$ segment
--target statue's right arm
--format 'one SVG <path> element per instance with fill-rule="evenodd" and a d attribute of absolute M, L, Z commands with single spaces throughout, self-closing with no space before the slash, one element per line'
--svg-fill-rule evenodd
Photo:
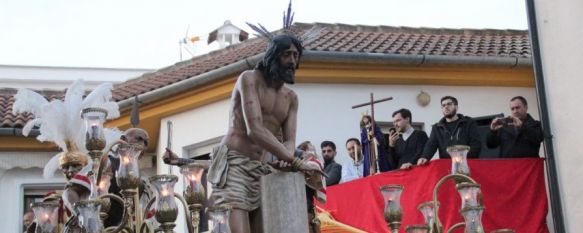
<path fill-rule="evenodd" d="M 263 124 L 262 113 L 259 99 L 256 87 L 257 84 L 253 72 L 244 72 L 241 76 L 237 85 L 239 89 L 241 97 L 241 106 L 247 132 L 247 136 L 251 138 L 255 142 L 264 149 L 276 156 L 278 159 L 290 162 L 293 161 L 293 156 L 277 139 Z"/>

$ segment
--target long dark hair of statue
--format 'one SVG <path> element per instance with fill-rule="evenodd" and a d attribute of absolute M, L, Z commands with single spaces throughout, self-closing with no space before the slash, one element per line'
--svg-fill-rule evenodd
<path fill-rule="evenodd" d="M 275 36 L 269 43 L 267 50 L 262 61 L 257 64 L 256 69 L 261 71 L 268 86 L 277 85 L 281 81 L 292 84 L 295 82 L 294 78 L 295 69 L 299 69 L 299 58 L 295 67 L 282 67 L 279 61 L 279 59 L 283 52 L 288 49 L 293 45 L 298 49 L 299 57 L 301 57 L 303 52 L 303 48 L 302 43 L 298 38 L 292 35 L 284 34 Z M 294 70 L 291 74 L 285 72 L 290 68 Z"/>

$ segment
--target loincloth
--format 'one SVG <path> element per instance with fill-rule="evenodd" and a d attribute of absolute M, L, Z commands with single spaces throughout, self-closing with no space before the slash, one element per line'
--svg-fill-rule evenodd
<path fill-rule="evenodd" d="M 260 178 L 264 175 L 271 173 L 270 166 L 259 161 L 253 160 L 237 151 L 229 150 L 225 145 L 221 145 L 214 148 L 212 154 L 212 162 L 207 176 L 209 181 L 212 185 L 213 190 L 211 196 L 214 200 L 214 205 L 220 205 L 227 204 L 234 208 L 250 211 L 257 209 L 261 203 L 261 197 Z"/>

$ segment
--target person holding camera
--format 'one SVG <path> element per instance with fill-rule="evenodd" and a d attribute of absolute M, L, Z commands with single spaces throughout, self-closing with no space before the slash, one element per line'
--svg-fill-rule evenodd
<path fill-rule="evenodd" d="M 492 121 L 488 135 L 486 144 L 488 148 L 493 148 L 500 147 L 499 157 L 504 158 L 514 158 L 535 157 L 539 157 L 540 145 L 543 140 L 543 134 L 540 122 L 533 119 L 531 115 L 527 113 L 528 107 L 526 99 L 521 96 L 515 96 L 510 101 L 511 116 L 504 118 L 496 118 Z"/>
<path fill-rule="evenodd" d="M 417 164 L 418 159 L 420 158 L 428 138 L 427 134 L 425 132 L 414 129 L 411 124 L 412 120 L 412 116 L 410 110 L 403 108 L 394 112 L 392 115 L 395 128 L 391 128 L 389 137 L 388 156 L 399 169 L 408 169 L 412 167 L 412 165 Z"/>

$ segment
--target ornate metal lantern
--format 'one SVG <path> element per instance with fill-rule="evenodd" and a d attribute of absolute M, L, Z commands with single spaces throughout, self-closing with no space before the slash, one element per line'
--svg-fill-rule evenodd
<path fill-rule="evenodd" d="M 177 176 L 173 175 L 156 175 L 149 178 L 151 186 L 154 188 L 156 196 L 156 207 L 155 219 L 161 224 L 160 227 L 162 231 L 167 232 L 172 232 L 172 230 L 175 226 L 175 222 L 177 218 L 178 214 L 178 207 L 175 201 L 174 196 L 174 186 L 178 180 Z"/>
<path fill-rule="evenodd" d="M 57 211 L 59 204 L 55 202 L 38 202 L 30 204 L 32 208 L 37 222 L 37 226 L 41 231 L 43 233 L 52 233 L 54 229 L 58 223 L 58 216 Z"/>
<path fill-rule="evenodd" d="M 385 220 L 393 232 L 397 232 L 401 224 L 403 212 L 401 207 L 400 200 L 401 194 L 403 190 L 403 185 L 385 185 L 380 188 L 385 204 L 384 213 Z"/>
<path fill-rule="evenodd" d="M 469 167 L 467 163 L 467 154 L 469 151 L 470 147 L 465 145 L 454 145 L 456 146 L 451 146 L 447 148 L 447 152 L 450 154 L 452 161 L 452 174 L 462 174 L 468 176 L 470 175 L 470 172 Z"/>

